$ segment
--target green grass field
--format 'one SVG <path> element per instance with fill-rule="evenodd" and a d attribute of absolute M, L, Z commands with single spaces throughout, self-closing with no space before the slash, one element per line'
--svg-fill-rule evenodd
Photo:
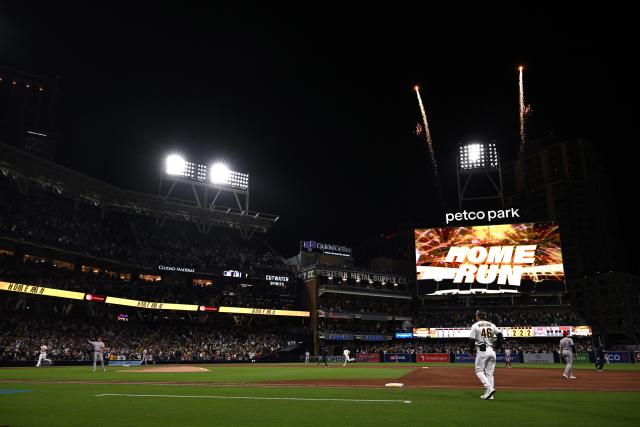
<path fill-rule="evenodd" d="M 118 372 L 127 368 L 112 367 L 105 373 L 93 373 L 86 367 L 20 368 L 0 369 L 0 425 L 19 426 L 41 425 L 54 426 L 94 425 L 157 426 L 227 425 L 240 426 L 316 426 L 339 425 L 350 426 L 475 425 L 479 423 L 526 426 L 555 425 L 600 426 L 635 425 L 640 424 L 640 413 L 634 411 L 640 403 L 640 392 L 542 391 L 503 391 L 492 401 L 479 400 L 480 390 L 454 390 L 358 388 L 275 387 L 227 386 L 215 383 L 252 383 L 266 381 L 340 379 L 396 379 L 414 369 L 417 364 L 389 365 L 371 367 L 364 365 L 342 369 L 337 366 L 301 369 L 299 365 L 262 365 L 206 366 L 211 370 L 203 373 L 142 373 Z M 201 383 L 193 385 L 117 384 L 118 381 L 159 382 L 179 381 Z M 639 370 L 638 365 L 607 365 L 608 370 Z M 52 381 L 106 381 L 104 384 L 76 383 L 56 383 Z M 11 390 L 31 390 L 27 392 L 9 394 Z M 155 396 L 121 396 L 134 394 Z M 40 381 L 19 383 L 20 380 Z M 592 365 L 577 366 L 592 369 Z"/>

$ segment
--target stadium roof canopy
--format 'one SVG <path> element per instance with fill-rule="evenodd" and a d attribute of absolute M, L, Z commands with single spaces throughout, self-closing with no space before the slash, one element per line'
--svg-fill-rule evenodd
<path fill-rule="evenodd" d="M 93 205 L 108 211 L 115 211 L 155 218 L 157 224 L 161 227 L 167 219 L 194 224 L 202 232 L 208 232 L 213 226 L 239 230 L 243 238 L 249 239 L 256 233 L 266 233 L 279 217 L 274 215 L 220 206 L 200 207 L 187 202 L 164 198 L 160 196 L 124 190 L 5 144 L 0 143 L 0 172 L 15 181 L 22 193 L 27 194 L 30 186 L 35 184 L 42 188 L 77 201 Z"/>

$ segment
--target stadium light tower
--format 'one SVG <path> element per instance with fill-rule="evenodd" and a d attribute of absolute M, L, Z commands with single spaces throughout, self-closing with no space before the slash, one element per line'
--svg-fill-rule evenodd
<path fill-rule="evenodd" d="M 484 143 L 475 142 L 467 144 L 460 144 L 457 159 L 457 177 L 459 201 L 459 207 L 462 211 L 465 200 L 466 201 L 498 200 L 502 207 L 504 203 L 503 199 L 502 180 L 499 158 L 495 143 Z"/>
<path fill-rule="evenodd" d="M 159 195 L 166 200 L 192 205 L 204 209 L 222 211 L 226 210 L 241 215 L 249 215 L 249 175 L 244 173 L 231 170 L 226 164 L 220 162 L 209 165 L 185 160 L 180 154 L 172 154 L 165 157 L 163 173 L 160 178 Z M 232 206 L 222 206 L 222 201 L 226 198 Z"/>

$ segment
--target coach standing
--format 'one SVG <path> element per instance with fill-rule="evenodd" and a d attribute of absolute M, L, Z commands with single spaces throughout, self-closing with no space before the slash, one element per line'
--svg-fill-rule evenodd
<path fill-rule="evenodd" d="M 560 355 L 565 359 L 566 365 L 563 375 L 564 379 L 576 379 L 572 372 L 573 356 L 574 351 L 575 347 L 573 340 L 568 336 L 568 331 L 563 331 L 563 337 L 560 341 L 559 345 L 559 349 Z"/>

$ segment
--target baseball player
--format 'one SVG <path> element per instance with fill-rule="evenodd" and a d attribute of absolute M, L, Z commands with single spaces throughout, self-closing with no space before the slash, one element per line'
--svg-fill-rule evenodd
<path fill-rule="evenodd" d="M 51 364 L 53 363 L 50 359 L 47 359 L 47 352 L 48 348 L 45 344 L 41 345 L 40 350 L 39 357 L 36 366 L 38 369 L 41 365 L 42 361 L 45 361 Z"/>
<path fill-rule="evenodd" d="M 481 395 L 481 399 L 486 400 L 492 399 L 495 393 L 494 380 L 494 373 L 496 361 L 496 355 L 494 349 L 500 349 L 502 342 L 502 335 L 494 324 L 486 320 L 486 313 L 482 310 L 477 310 L 475 316 L 476 322 L 471 328 L 469 342 L 471 354 L 476 353 L 475 368 L 475 373 L 485 389 L 485 393 Z"/>
<path fill-rule="evenodd" d="M 324 361 L 325 366 L 328 367 L 328 359 L 327 361 L 328 355 L 328 349 L 325 347 L 321 347 L 320 352 L 320 356 L 319 356 L 317 361 L 317 365 L 319 365 L 321 361 Z"/>
<path fill-rule="evenodd" d="M 511 350 L 507 348 L 503 351 L 505 351 L 505 368 L 512 368 L 511 363 Z"/>
<path fill-rule="evenodd" d="M 598 372 L 603 372 L 604 366 L 606 362 L 606 360 L 605 349 L 603 345 L 599 345 L 595 353 L 596 353 L 596 361 L 595 365 L 597 373 Z"/>
<path fill-rule="evenodd" d="M 566 366 L 563 375 L 564 379 L 576 379 L 572 372 L 573 354 L 575 350 L 575 346 L 573 340 L 569 336 L 568 330 L 563 332 L 563 337 L 560 341 L 559 346 L 559 352 L 566 362 Z"/>
<path fill-rule="evenodd" d="M 305 362 L 303 363 L 308 364 L 309 364 L 310 360 L 310 354 L 309 350 L 306 350 L 305 353 Z"/>
<path fill-rule="evenodd" d="M 346 366 L 348 362 L 351 362 L 355 359 L 350 358 L 350 350 L 346 349 L 344 349 L 343 352 L 344 357 L 344 361 L 343 366 Z"/>
<path fill-rule="evenodd" d="M 147 363 L 149 359 L 149 355 L 147 349 L 143 349 L 142 360 L 142 362 L 146 368 L 147 364 Z"/>
<path fill-rule="evenodd" d="M 92 371 L 95 372 L 96 368 L 97 361 L 100 360 L 103 373 L 106 371 L 104 364 L 104 354 L 105 346 L 103 342 L 101 337 L 98 337 L 96 341 L 92 341 L 88 340 L 89 344 L 93 346 L 94 355 L 93 362 L 93 367 Z"/>

